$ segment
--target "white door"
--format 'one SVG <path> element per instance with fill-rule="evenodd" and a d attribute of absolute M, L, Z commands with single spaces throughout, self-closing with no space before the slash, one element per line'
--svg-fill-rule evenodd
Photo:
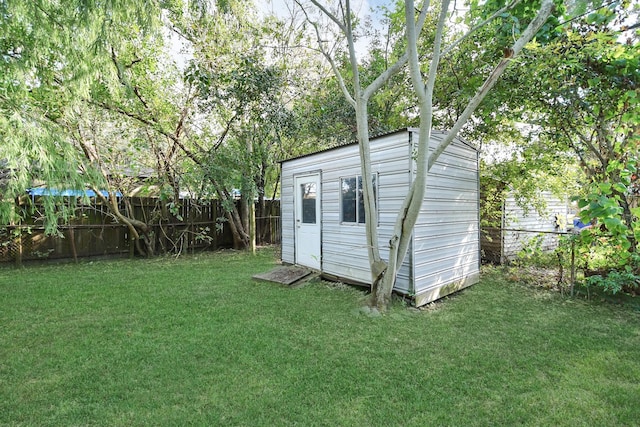
<path fill-rule="evenodd" d="M 300 265 L 319 270 L 321 269 L 321 243 L 320 174 L 301 176 L 295 178 L 295 235 L 296 263 Z"/>

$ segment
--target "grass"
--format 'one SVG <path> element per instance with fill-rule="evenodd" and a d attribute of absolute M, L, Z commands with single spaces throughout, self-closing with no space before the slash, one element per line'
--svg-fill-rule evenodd
<path fill-rule="evenodd" d="M 637 425 L 640 415 L 640 319 L 638 308 L 563 298 L 556 294 L 508 282 L 500 270 L 488 270 L 481 283 L 423 311 L 410 310 L 397 303 L 384 318 L 371 318 L 358 313 L 364 297 L 358 290 L 320 282 L 294 289 L 252 281 L 251 274 L 268 270 L 275 264 L 272 250 L 263 250 L 256 256 L 230 252 L 170 259 L 101 261 L 76 265 L 33 266 L 22 270 L 0 268 L 0 425 L 124 425 L 248 425 L 362 426 L 489 425 Z"/>

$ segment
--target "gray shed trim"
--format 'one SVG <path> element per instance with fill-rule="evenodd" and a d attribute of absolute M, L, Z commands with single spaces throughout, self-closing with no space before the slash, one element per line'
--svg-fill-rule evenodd
<path fill-rule="evenodd" d="M 358 145 L 358 140 L 347 142 L 310 153 L 292 157 L 278 161 L 280 163 L 286 162 L 310 156 L 315 156 L 319 154 L 328 152 L 339 149 L 346 146 Z M 403 134 L 407 133 L 411 134 L 418 133 L 419 129 L 414 127 L 409 127 L 370 137 L 370 141 L 372 142 L 380 138 L 388 137 L 397 134 Z M 477 147 L 467 141 L 461 137 L 456 137 L 457 141 L 467 146 L 473 150 L 478 151 Z M 446 135 L 445 132 L 434 130 L 432 133 Z"/>
<path fill-rule="evenodd" d="M 414 297 L 418 306 L 476 282 L 479 276 L 478 156 L 477 149 L 457 138 L 445 151 L 429 173 L 426 196 L 412 239 L 412 244 L 398 275 L 395 291 Z M 295 176 L 321 170 L 321 229 L 321 270 L 324 275 L 350 282 L 370 284 L 370 277 L 364 224 L 340 223 L 340 178 L 360 175 L 360 162 L 357 144 L 348 144 L 281 162 L 282 260 L 286 263 L 296 264 L 294 185 Z M 412 157 L 415 129 L 406 129 L 371 139 L 372 171 L 377 174 L 378 228 L 382 258 L 388 258 L 387 243 L 391 237 L 397 213 L 407 193 L 415 172 L 415 165 Z M 447 134 L 435 130 L 432 135 L 432 146 L 442 140 Z"/>

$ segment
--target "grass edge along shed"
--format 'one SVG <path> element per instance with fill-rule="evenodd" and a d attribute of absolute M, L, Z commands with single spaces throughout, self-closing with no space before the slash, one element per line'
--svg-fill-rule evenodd
<path fill-rule="evenodd" d="M 320 271 L 324 277 L 354 284 L 371 286 L 361 191 L 362 180 L 358 144 L 353 143 L 286 160 L 281 162 L 282 263 L 300 265 Z M 394 291 L 412 298 L 416 306 L 421 306 L 479 281 L 480 259 L 478 151 L 460 138 L 456 138 L 447 148 L 429 172 L 425 197 L 405 260 L 399 271 Z M 371 163 L 376 192 L 377 222 L 382 259 L 388 259 L 388 243 L 391 237 L 396 217 L 415 174 L 414 145 L 417 141 L 418 129 L 408 128 L 371 139 Z M 430 144 L 430 151 L 445 137 L 446 133 L 433 130 Z"/>

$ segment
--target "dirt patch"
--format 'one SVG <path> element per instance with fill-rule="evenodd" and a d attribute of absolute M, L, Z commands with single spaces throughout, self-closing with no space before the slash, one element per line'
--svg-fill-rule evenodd
<path fill-rule="evenodd" d="M 509 281 L 519 282 L 533 286 L 543 288 L 549 290 L 554 289 L 559 290 L 568 287 L 567 278 L 561 278 L 558 269 L 530 267 L 511 267 L 506 277 Z"/>

